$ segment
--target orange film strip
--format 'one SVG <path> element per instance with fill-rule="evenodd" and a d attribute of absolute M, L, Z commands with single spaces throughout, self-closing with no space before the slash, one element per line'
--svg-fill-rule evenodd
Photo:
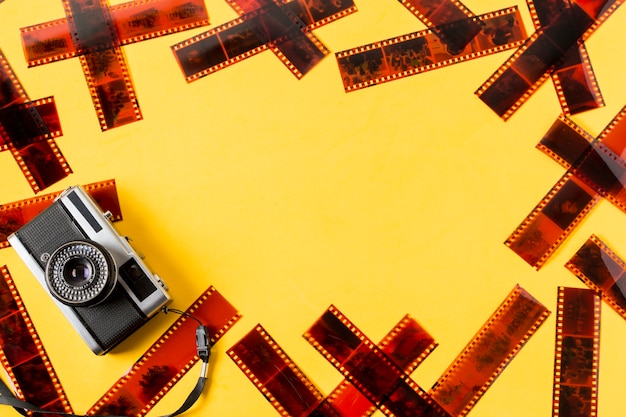
<path fill-rule="evenodd" d="M 527 37 L 521 16 L 517 6 L 465 19 L 465 25 L 459 22 L 446 24 L 442 30 L 432 28 L 336 53 L 337 60 L 345 91 L 349 92 L 462 62 L 520 46 Z M 445 30 L 447 38 L 452 38 L 454 31 L 461 32 L 457 37 L 461 39 L 476 24 L 481 24 L 482 30 L 472 38 L 460 52 L 451 53 L 443 42 L 437 34 Z"/>
<path fill-rule="evenodd" d="M 35 193 L 45 189 L 69 175 L 72 171 L 57 145 L 54 139 L 62 135 L 61 127 L 54 100 L 50 97 L 34 101 L 30 100 L 1 50 L 0 51 L 0 82 L 3 86 L 0 96 L 0 151 L 10 151 L 28 182 Z"/>
<path fill-rule="evenodd" d="M 518 284 L 512 291 L 438 380 L 429 393 L 451 416 L 465 416 L 493 383 L 528 340 L 544 322 L 551 312 Z"/>
<path fill-rule="evenodd" d="M 557 93 L 562 110 L 565 115 L 577 114 L 591 109 L 595 109 L 604 106 L 604 101 L 599 88 L 584 42 L 580 40 L 577 48 L 571 48 L 565 52 L 563 61 L 556 65 L 551 74 L 552 81 Z M 558 11 L 554 10 L 555 6 L 550 0 L 527 0 L 533 23 L 536 30 L 550 23 Z M 565 2 L 563 7 L 570 7 L 569 3 Z"/>
<path fill-rule="evenodd" d="M 0 205 L 0 249 L 9 247 L 7 240 L 8 236 L 16 231 L 53 203 L 55 198 L 61 193 L 59 192 L 53 193 L 11 203 Z M 112 213 L 111 221 L 117 221 L 122 220 L 122 215 L 118 199 L 115 180 L 108 180 L 82 186 L 106 213 L 107 210 Z"/>
<path fill-rule="evenodd" d="M 200 320 L 208 329 L 211 345 L 215 344 L 241 317 L 237 310 L 211 285 L 183 314 L 141 357 L 124 376 L 119 379 L 88 411 L 86 415 L 131 415 L 137 417 L 145 416 L 192 367 L 199 359 L 197 355 L 194 341 L 198 322 L 186 316 L 191 316 Z"/>
<path fill-rule="evenodd" d="M 606 0 L 602 1 L 586 0 L 578 0 L 570 3 L 553 14 L 553 19 L 530 36 L 526 42 L 480 87 L 476 90 L 476 95 L 497 114 L 506 121 L 538 88 L 564 60 L 568 51 L 577 45 L 580 40 L 586 40 L 621 4 L 624 0 Z"/>
<path fill-rule="evenodd" d="M 9 378 L 18 397 L 47 411 L 73 413 L 72 408 L 70 404 L 29 315 L 7 267 L 3 265 L 0 269 L 3 278 L 0 282 L 0 361 Z"/>
<path fill-rule="evenodd" d="M 570 260 L 566 263 L 566 268 L 573 273 L 590 288 L 600 295 L 605 302 L 623 318 L 626 320 L 626 263 L 620 257 L 595 235 L 592 235 Z"/>
<path fill-rule="evenodd" d="M 556 160 L 568 170 L 504 243 L 532 266 L 539 269 L 559 246 L 597 203 L 604 197 L 626 213 L 626 164 L 621 156 L 626 149 L 626 107 L 624 107 L 595 140 L 590 135 L 565 116 L 560 116 L 539 143 L 538 148 Z"/>
<path fill-rule="evenodd" d="M 571 416 L 588 417 L 597 417 L 598 393 L 598 379 L 600 344 L 600 327 L 601 301 L 599 296 L 592 290 L 575 288 L 559 287 L 557 305 L 557 316 L 553 396 L 553 417 Z"/>
<path fill-rule="evenodd" d="M 171 47 L 187 82 L 191 82 L 244 60 L 270 48 L 286 67 L 299 79 L 309 71 L 329 52 L 310 31 L 355 12 L 356 8 L 352 0 L 337 2 L 322 0 L 310 2 L 298 0 L 277 4 L 269 0 L 261 2 L 254 0 L 228 0 L 229 4 L 240 14 L 238 18 Z"/>
<path fill-rule="evenodd" d="M 111 7 L 106 0 L 63 0 L 66 18 L 56 20 L 22 29 L 22 42 L 29 66 L 39 65 L 78 56 L 84 73 L 101 128 L 103 131 L 140 120 L 142 117 L 124 54 L 120 46 L 177 32 L 208 24 L 208 16 L 203 0 L 140 0 Z"/>
<path fill-rule="evenodd" d="M 377 408 L 347 380 L 343 381 L 325 398 L 263 328 L 260 324 L 228 351 L 229 355 L 281 415 L 298 416 L 316 416 L 321 415 L 343 417 L 362 417 L 371 415 Z M 411 317 L 405 316 L 385 337 L 379 344 L 380 349 L 398 366 L 410 373 L 428 356 L 437 345 L 432 337 Z M 292 383 L 295 379 L 299 380 L 296 384 Z"/>

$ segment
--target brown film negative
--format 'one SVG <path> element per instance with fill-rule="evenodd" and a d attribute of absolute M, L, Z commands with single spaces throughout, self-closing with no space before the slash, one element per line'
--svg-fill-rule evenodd
<path fill-rule="evenodd" d="M 551 74 L 552 80 L 564 115 L 577 114 L 587 110 L 598 108 L 605 105 L 584 42 L 580 40 L 577 48 L 571 47 L 564 55 L 564 60 L 556 66 Z M 550 0 L 527 0 L 533 23 L 536 30 L 550 23 L 553 18 L 558 14 L 561 7 L 571 7 L 570 2 L 556 3 Z"/>
<path fill-rule="evenodd" d="M 417 321 L 407 315 L 388 333 L 378 345 L 382 352 L 394 363 L 406 373 L 411 374 L 424 359 L 433 351 L 437 344 L 433 338 Z M 373 403 L 347 380 L 344 380 L 329 394 L 325 401 L 342 417 L 363 417 L 370 416 L 377 408 Z"/>
<path fill-rule="evenodd" d="M 373 404 L 386 415 L 413 415 L 427 417 L 449 415 L 422 389 L 412 380 L 407 372 L 399 366 L 386 354 L 368 338 L 334 306 L 330 307 L 307 331 L 303 337 L 315 348 L 354 386 Z"/>
<path fill-rule="evenodd" d="M 207 327 L 212 346 L 240 319 L 240 313 L 211 285 L 183 314 L 141 357 L 124 376 L 119 379 L 88 411 L 86 415 L 131 415 L 138 417 L 146 415 L 160 400 L 199 360 L 196 354 L 195 333 L 198 323 L 185 315 L 196 317 Z"/>
<path fill-rule="evenodd" d="M 603 301 L 605 302 L 623 318 L 626 320 L 626 263 L 618 255 L 596 236 L 592 235 L 570 260 L 566 264 L 566 268 L 576 275 L 580 280 L 602 297 Z"/>
<path fill-rule="evenodd" d="M 34 101 L 30 100 L 5 57 L 0 49 L 0 83 L 4 87 L 0 93 L 0 146 L 0 150 L 6 150 L 10 151 L 35 194 L 69 175 L 73 171 L 56 145 L 55 138 L 62 135 L 59 119 L 54 100 L 50 97 Z"/>
<path fill-rule="evenodd" d="M 609 0 L 602 2 L 573 2 L 570 7 L 561 8 L 551 21 L 532 34 L 501 66 L 475 93 L 482 101 L 504 120 L 510 118 L 550 75 L 556 67 L 564 61 L 567 51 L 577 47 L 579 39 L 586 40 L 617 8 L 623 0 Z"/>
<path fill-rule="evenodd" d="M 552 188 L 527 217 L 507 239 L 504 244 L 510 248 L 530 265 L 537 269 L 541 268 L 558 247 L 564 241 L 601 199 L 601 196 L 572 173 L 568 171 Z"/>
<path fill-rule="evenodd" d="M 323 394 L 280 347 L 261 325 L 258 325 L 253 329 L 228 351 L 228 355 L 272 405 L 281 415 L 294 417 L 298 416 L 319 415 L 339 417 L 329 404 L 323 403 Z M 321 414 L 312 414 L 316 410 Z"/>
<path fill-rule="evenodd" d="M 140 110 L 124 54 L 121 45 L 193 28 L 208 23 L 208 16 L 202 0 L 144 0 L 110 7 L 106 0 L 62 0 L 67 19 L 60 19 L 22 29 L 22 40 L 25 53 L 30 66 L 43 64 L 72 57 L 78 56 L 83 70 L 102 131 L 128 124 L 143 119 Z"/>
<path fill-rule="evenodd" d="M 435 32 L 446 46 L 448 51 L 451 55 L 455 55 L 463 51 L 467 45 L 476 35 L 482 31 L 482 22 L 472 19 L 475 15 L 458 0 L 442 0 L 435 2 L 420 0 L 400 0 L 402 4 L 425 24 Z"/>
<path fill-rule="evenodd" d="M 15 232 L 47 207 L 51 205 L 60 192 L 56 192 L 36 197 L 11 203 L 0 205 L 0 249 L 10 247 L 7 238 L 10 234 Z M 122 220 L 122 215 L 118 199 L 116 187 L 114 179 L 85 185 L 83 187 L 98 204 L 104 212 L 108 211 L 112 213 L 111 221 L 117 221 Z"/>
<path fill-rule="evenodd" d="M 149 39 L 207 25 L 210 20 L 203 0 L 143 0 L 114 5 L 110 7 L 111 18 L 117 34 L 117 46 L 130 44 Z M 77 56 L 81 52 L 77 50 L 71 37 L 69 24 L 67 19 L 58 19 L 53 21 L 27 27 L 21 29 L 21 35 L 24 52 L 29 66 L 36 66 Z"/>
<path fill-rule="evenodd" d="M 590 417 L 597 417 L 599 356 L 600 344 L 600 328 L 601 302 L 600 298 L 593 290 L 576 288 L 559 287 L 557 303 L 557 316 L 553 394 L 553 417 L 571 416 Z"/>
<path fill-rule="evenodd" d="M 539 269 L 589 212 L 604 197 L 626 213 L 626 165 L 622 157 L 626 150 L 626 106 L 616 116 L 596 139 L 592 139 L 590 135 L 564 116 L 559 117 L 540 141 L 537 147 L 568 169 L 565 174 L 510 236 L 504 243 L 533 267 Z"/>
<path fill-rule="evenodd" d="M 280 5 L 277 15 L 287 15 L 292 21 L 297 20 L 298 24 L 286 35 L 280 37 L 278 45 L 270 45 L 271 36 L 258 29 L 263 23 L 263 15 L 270 11 L 276 10 L 276 6 L 252 9 L 258 1 L 228 1 L 241 16 L 231 21 L 172 46 L 172 50 L 187 82 L 191 82 L 232 65 L 266 50 L 270 48 L 296 77 L 300 78 L 328 52 L 312 35 L 310 31 L 316 28 L 329 23 L 356 11 L 354 4 L 351 0 L 336 3 L 320 0 L 309 6 L 300 1 L 293 1 Z M 308 55 L 314 53 L 315 58 L 311 60 Z"/>
<path fill-rule="evenodd" d="M 72 408 L 50 360 L 29 315 L 7 267 L 3 265 L 0 269 L 3 278 L 0 282 L 0 362 L 12 383 L 17 397 L 48 411 L 72 413 Z"/>
<path fill-rule="evenodd" d="M 524 289 L 517 285 L 466 346 L 450 366 L 437 381 L 429 393 L 451 416 L 465 416 L 493 383 L 520 350 L 543 323 L 550 314 L 549 310 Z"/>
<path fill-rule="evenodd" d="M 517 47 L 523 43 L 527 36 L 523 24 L 521 16 L 517 7 L 513 7 L 477 16 L 469 19 L 473 22 L 482 22 L 483 30 L 474 37 L 461 52 L 451 55 L 433 28 L 366 45 L 336 53 L 337 60 L 345 91 L 349 92 L 462 62 Z M 507 33 L 503 36 L 495 36 L 501 33 Z"/>

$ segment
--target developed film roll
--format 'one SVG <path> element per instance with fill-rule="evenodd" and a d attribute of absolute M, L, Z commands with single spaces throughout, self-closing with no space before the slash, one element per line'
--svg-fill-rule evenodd
<path fill-rule="evenodd" d="M 600 322 L 601 302 L 600 298 L 593 290 L 575 288 L 559 287 L 557 302 L 557 317 L 555 354 L 553 401 L 553 417 L 573 416 L 586 417 L 597 417 L 599 356 L 600 346 Z"/>
<path fill-rule="evenodd" d="M 472 38 L 461 51 L 450 51 L 440 38 L 439 33 L 445 30 L 452 31 L 450 26 L 428 29 L 335 53 L 345 91 L 350 92 L 386 82 L 401 79 L 409 76 L 463 62 L 516 47 L 522 44 L 527 37 L 519 11 L 516 6 L 466 19 L 466 24 L 455 23 L 454 28 L 462 33 L 467 33 L 467 28 L 479 23 L 483 29 Z"/>
<path fill-rule="evenodd" d="M 195 333 L 198 323 L 189 316 L 199 319 L 208 329 L 211 345 L 215 344 L 241 317 L 237 311 L 212 285 L 190 306 L 138 360 L 123 377 L 122 377 L 87 411 L 87 415 L 132 415 L 137 417 L 146 415 L 158 402 L 192 367 L 199 360 L 195 347 Z"/>
<path fill-rule="evenodd" d="M 544 322 L 551 312 L 524 289 L 517 285 L 511 292 L 437 381 L 429 392 L 433 399 L 439 404 L 453 417 L 465 416 L 493 383 L 528 340 Z"/>

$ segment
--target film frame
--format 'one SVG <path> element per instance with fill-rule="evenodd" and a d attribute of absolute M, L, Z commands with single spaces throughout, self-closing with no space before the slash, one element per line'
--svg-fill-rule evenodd
<path fill-rule="evenodd" d="M 557 316 L 553 392 L 553 404 L 552 417 L 566 416 L 597 417 L 598 385 L 600 342 L 600 331 L 601 299 L 593 290 L 578 288 L 559 287 L 557 301 Z"/>
<path fill-rule="evenodd" d="M 119 379 L 88 411 L 86 415 L 116 414 L 131 415 L 138 417 L 146 415 L 199 360 L 194 343 L 197 322 L 188 316 L 198 318 L 208 329 L 211 347 L 242 317 L 237 310 L 211 285 L 207 290 L 196 299 L 191 305 L 135 363 L 126 374 Z"/>
<path fill-rule="evenodd" d="M 463 62 L 517 47 L 523 43 L 527 35 L 518 8 L 512 7 L 469 18 L 470 22 L 483 24 L 483 30 L 473 37 L 463 50 L 455 56 L 449 53 L 434 28 L 424 30 L 335 53 L 345 91 L 350 92 L 432 70 Z M 496 44 L 490 33 L 505 29 L 511 36 L 502 44 Z"/>
<path fill-rule="evenodd" d="M 591 289 L 595 291 L 616 313 L 626 320 L 626 263 L 596 235 L 592 235 L 566 264 L 566 268 L 576 276 Z"/>
<path fill-rule="evenodd" d="M 624 0 L 609 0 L 604 2 L 592 2 L 582 1 L 570 3 L 569 7 L 561 8 L 550 22 L 534 32 L 474 93 L 503 120 L 509 119 L 534 93 L 551 75 L 554 69 L 564 61 L 569 50 L 579 46 L 579 40 L 585 41 L 621 4 Z"/>
<path fill-rule="evenodd" d="M 569 49 L 565 54 L 564 60 L 556 65 L 550 76 L 551 76 L 563 114 L 568 116 L 604 106 L 604 101 L 598 85 L 584 41 L 578 41 L 578 47 Z M 558 13 L 559 4 L 555 3 L 550 0 L 527 0 L 528 7 L 535 30 L 539 30 L 542 26 L 548 25 L 556 13 Z M 571 7 L 570 2 L 563 2 L 560 7 Z"/>
<path fill-rule="evenodd" d="M 0 272 L 3 278 L 0 282 L 0 361 L 10 380 L 17 397 L 37 406 L 46 411 L 57 412 L 74 413 L 53 366 L 8 269 L 6 265 L 0 268 Z M 27 412 L 28 415 L 42 415 L 41 413 Z"/>
<path fill-rule="evenodd" d="M 23 47 L 30 67 L 78 56 L 94 106 L 101 130 L 103 131 L 141 120 L 142 116 L 124 53 L 121 46 L 127 44 L 149 39 L 208 24 L 208 16 L 203 0 L 142 0 L 111 7 L 106 0 L 93 1 L 89 0 L 62 0 L 66 18 L 28 27 L 21 30 Z M 165 14 L 167 18 L 159 18 Z"/>
<path fill-rule="evenodd" d="M 5 204 L 0 205 L 0 249 L 6 248 L 10 246 L 7 240 L 8 236 L 20 228 L 42 211 L 53 203 L 55 198 L 62 192 L 55 192 L 49 194 Z M 118 198 L 115 180 L 112 179 L 82 186 L 87 192 L 98 204 L 104 212 L 108 211 L 112 214 L 110 221 L 117 221 L 122 220 L 122 215 Z"/>
<path fill-rule="evenodd" d="M 437 381 L 428 393 L 437 402 L 452 416 L 458 417 L 467 415 L 488 389 L 532 336 L 541 326 L 551 312 L 527 291 L 517 284 L 500 305 Z"/>
<path fill-rule="evenodd" d="M 253 7 L 262 3 L 252 0 L 229 0 L 228 3 L 240 14 L 238 18 L 174 45 L 171 48 L 187 82 L 192 82 L 251 57 L 268 49 L 272 50 L 275 54 L 296 78 L 301 79 L 320 60 L 328 54 L 328 50 L 314 36 L 311 31 L 357 11 L 352 0 L 344 0 L 336 5 L 327 0 L 317 0 L 310 6 L 302 0 L 295 0 L 274 4 L 271 0 L 265 1 L 262 9 Z M 259 31 L 258 26 L 265 12 L 278 9 L 295 24 L 290 32 L 278 38 L 278 46 L 269 41 L 271 37 Z M 314 56 L 313 60 L 309 59 L 310 53 Z"/>
<path fill-rule="evenodd" d="M 432 398 L 411 379 L 409 374 L 392 360 L 332 304 L 327 310 L 304 334 L 304 338 L 317 350 L 356 388 L 377 408 L 387 416 L 402 415 L 418 415 L 423 417 L 450 416 Z"/>
<path fill-rule="evenodd" d="M 626 164 L 622 158 L 626 147 L 624 136 L 626 129 L 626 107 L 623 107 L 596 139 L 564 115 L 559 116 L 536 147 L 568 170 L 504 243 L 534 268 L 540 269 L 559 246 L 603 197 L 626 213 Z"/>
<path fill-rule="evenodd" d="M 0 83 L 4 87 L 0 93 L 0 151 L 9 151 L 12 155 L 33 191 L 37 193 L 68 176 L 72 170 L 56 143 L 55 138 L 62 136 L 61 126 L 53 97 L 31 101 L 2 51 L 0 49 Z"/>

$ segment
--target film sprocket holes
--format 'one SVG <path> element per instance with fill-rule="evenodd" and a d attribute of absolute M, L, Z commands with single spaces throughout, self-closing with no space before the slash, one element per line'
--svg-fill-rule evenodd
<path fill-rule="evenodd" d="M 7 238 L 9 242 L 93 352 L 100 355 L 109 351 L 129 336 L 145 323 L 170 301 L 165 285 L 158 276 L 150 271 L 124 237 L 118 234 L 97 204 L 79 185 L 69 188 L 59 195 L 53 204 Z"/>

